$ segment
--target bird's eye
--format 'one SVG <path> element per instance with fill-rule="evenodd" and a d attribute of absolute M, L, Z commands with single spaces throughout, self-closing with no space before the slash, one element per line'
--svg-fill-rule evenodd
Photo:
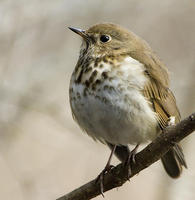
<path fill-rule="evenodd" d="M 111 37 L 107 35 L 101 35 L 100 37 L 100 41 L 104 43 L 105 43 L 111 40 Z"/>

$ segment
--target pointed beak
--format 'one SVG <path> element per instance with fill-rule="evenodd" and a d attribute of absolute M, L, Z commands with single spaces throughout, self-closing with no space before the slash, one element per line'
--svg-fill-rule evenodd
<path fill-rule="evenodd" d="M 89 37 L 88 36 L 85 32 L 84 30 L 77 28 L 68 27 L 69 29 L 79 35 L 83 38 L 88 41 Z"/>

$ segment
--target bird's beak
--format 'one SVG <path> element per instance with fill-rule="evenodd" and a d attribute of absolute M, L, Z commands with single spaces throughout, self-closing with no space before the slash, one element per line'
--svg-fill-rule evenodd
<path fill-rule="evenodd" d="M 77 28 L 68 27 L 70 30 L 76 33 L 86 40 L 88 41 L 89 38 L 85 31 L 81 29 Z"/>

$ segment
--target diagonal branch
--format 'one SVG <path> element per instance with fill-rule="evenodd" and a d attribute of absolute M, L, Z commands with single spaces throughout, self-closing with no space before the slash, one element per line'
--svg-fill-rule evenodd
<path fill-rule="evenodd" d="M 177 143 L 183 139 L 195 130 L 195 112 L 191 115 L 183 120 L 175 126 L 171 126 L 166 128 L 156 139 L 140 152 L 135 156 L 135 163 L 131 163 L 132 172 L 131 177 L 132 177 L 158 160 L 176 143 Z M 88 200 L 93 198 L 101 194 L 99 185 L 93 180 L 65 195 L 56 200 Z M 127 180 L 127 169 L 124 169 L 123 165 L 119 164 L 110 171 L 104 176 L 104 192 L 109 190 L 123 185 Z"/>

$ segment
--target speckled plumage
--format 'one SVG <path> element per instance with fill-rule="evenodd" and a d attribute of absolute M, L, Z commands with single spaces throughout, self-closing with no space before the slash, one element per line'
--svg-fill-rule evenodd
<path fill-rule="evenodd" d="M 95 62 L 91 62 L 91 64 L 87 66 L 83 66 L 83 70 L 75 70 L 72 76 L 70 91 L 71 89 L 70 97 L 74 99 L 71 100 L 71 106 L 74 117 L 82 129 L 84 129 L 86 133 L 95 139 L 102 141 L 108 141 L 114 144 L 136 144 L 145 142 L 154 138 L 158 132 L 157 129 L 158 129 L 156 116 L 151 107 L 147 99 L 143 96 L 142 91 L 147 80 L 144 74 L 144 67 L 142 64 L 128 56 L 122 56 L 121 61 L 111 64 L 108 57 L 106 63 L 103 58 L 95 67 Z M 90 71 L 86 70 L 88 68 L 93 68 Z M 98 67 L 103 64 L 103 67 Z"/>

